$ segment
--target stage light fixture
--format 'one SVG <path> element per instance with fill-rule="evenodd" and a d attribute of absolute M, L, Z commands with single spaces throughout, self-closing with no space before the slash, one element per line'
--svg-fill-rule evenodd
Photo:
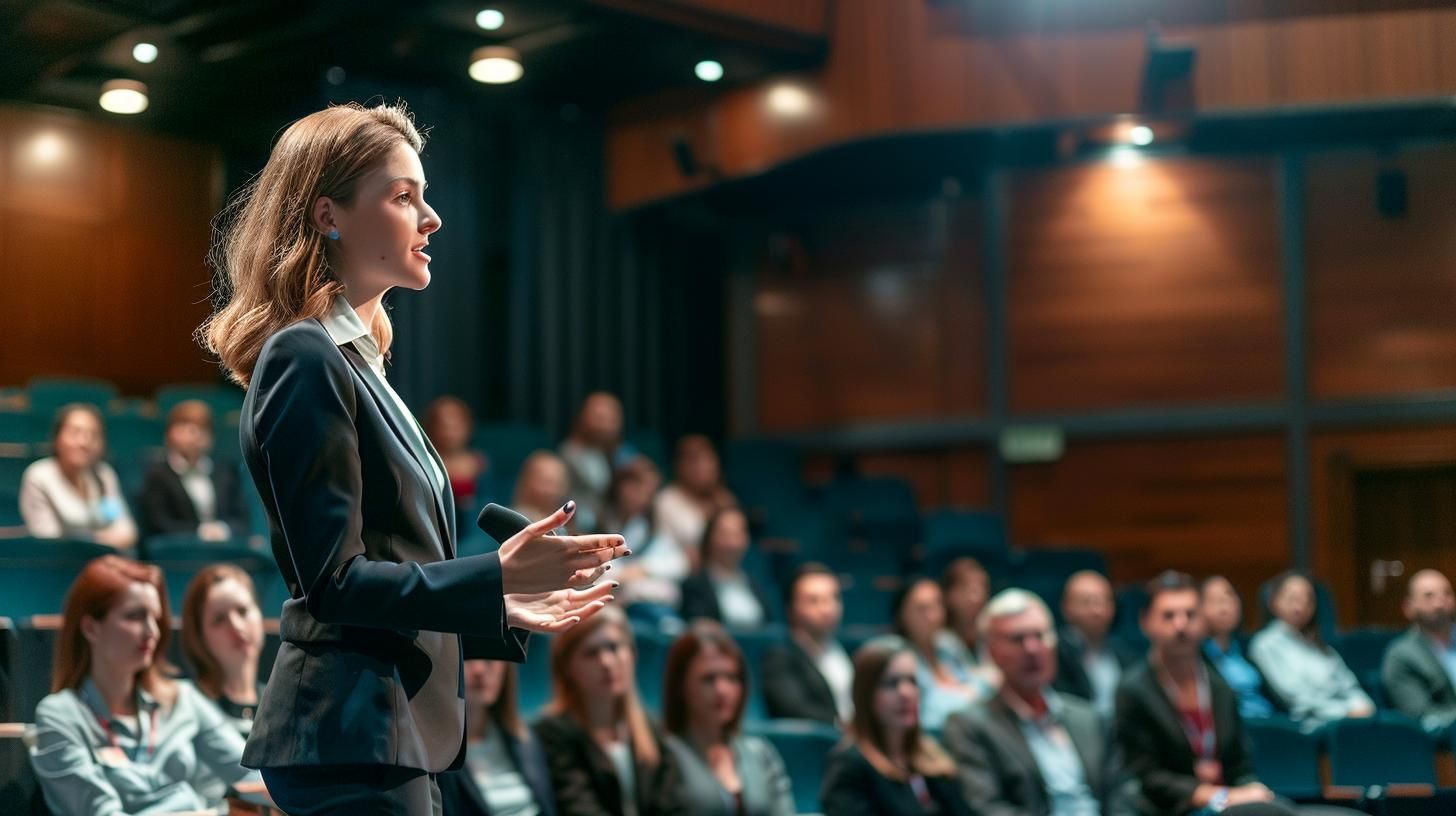
<path fill-rule="evenodd" d="M 704 60 L 697 63 L 695 67 L 695 74 L 701 80 L 707 82 L 716 82 L 723 78 L 724 72 L 723 66 L 718 62 L 714 60 Z"/>
<path fill-rule="evenodd" d="M 469 74 L 476 81 L 488 84 L 510 84 L 520 79 L 524 72 L 519 53 L 514 49 L 502 46 L 487 46 L 479 48 L 472 52 Z"/>
<path fill-rule="evenodd" d="M 103 83 L 99 101 L 100 107 L 108 112 L 126 115 L 137 114 L 146 110 L 149 104 L 146 84 L 137 81 L 124 79 L 115 79 Z"/>
<path fill-rule="evenodd" d="M 493 31 L 500 29 L 504 25 L 505 19 L 504 15 L 500 10 L 488 8 L 480 11 L 476 16 L 475 20 L 478 27 L 484 30 Z"/>
<path fill-rule="evenodd" d="M 157 59 L 159 52 L 157 46 L 151 43 L 143 42 L 136 44 L 133 48 L 132 53 L 133 57 L 138 63 L 149 64 L 153 62 Z"/>
<path fill-rule="evenodd" d="M 1129 135 L 1129 139 L 1132 144 L 1140 147 L 1150 145 L 1154 140 L 1154 133 L 1152 129 L 1145 125 L 1138 125 L 1131 128 Z"/>

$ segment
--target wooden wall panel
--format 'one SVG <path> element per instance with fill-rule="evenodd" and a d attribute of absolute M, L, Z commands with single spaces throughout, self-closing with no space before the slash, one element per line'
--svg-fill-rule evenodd
<path fill-rule="evenodd" d="M 96 376 L 113 380 L 128 394 L 148 394 L 165 382 L 214 380 L 217 371 L 192 339 L 192 332 L 209 311 L 210 273 L 204 263 L 210 240 L 210 223 L 219 206 L 214 151 L 200 145 L 153 136 L 80 117 L 14 108 L 0 108 L 0 252 L 5 258 L 6 297 L 0 299 L 0 345 L 11 351 L 0 356 L 0 384 L 21 384 L 36 375 Z"/>
<path fill-rule="evenodd" d="M 1417 148 L 1384 160 L 1373 153 L 1340 152 L 1311 157 L 1306 166 L 1306 253 L 1311 363 L 1310 384 L 1313 395 L 1325 398 L 1369 397 L 1456 388 L 1456 147 Z M 1398 218 L 1381 217 L 1376 205 L 1376 177 L 1382 167 L 1404 169 L 1408 187 L 1408 214 Z"/>
<path fill-rule="evenodd" d="M 803 34 L 819 36 L 824 34 L 830 0 L 667 0 L 672 4 L 750 20 L 754 22 Z"/>
<path fill-rule="evenodd" d="M 1260 160 L 1157 161 L 1130 168 L 1095 163 L 1027 174 L 1014 182 L 1009 230 L 1012 409 L 1031 412 L 1171 404 L 1274 400 L 1283 393 L 1279 255 L 1272 169 Z"/>
<path fill-rule="evenodd" d="M 857 473 L 868 476 L 892 476 L 904 479 L 914 487 L 919 505 L 924 510 L 953 507 L 986 509 L 990 505 L 989 472 L 989 453 L 983 448 L 953 448 L 910 452 L 863 454 L 855 458 Z"/>
<path fill-rule="evenodd" d="M 1091 442 L 1071 441 L 1063 458 L 1053 463 L 1015 466 L 1011 469 L 1011 511 L 1008 525 L 1014 542 L 1023 547 L 1075 546 L 1095 548 L 1105 553 L 1115 582 L 1145 581 L 1164 569 L 1180 569 L 1199 576 L 1223 572 L 1249 600 L 1260 583 L 1288 566 L 1290 559 L 1285 473 L 1285 450 L 1282 437 L 1260 435 L 1216 438 Z"/>

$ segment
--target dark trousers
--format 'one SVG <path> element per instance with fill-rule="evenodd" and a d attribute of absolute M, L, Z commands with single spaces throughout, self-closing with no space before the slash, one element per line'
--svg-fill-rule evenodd
<path fill-rule="evenodd" d="M 435 776 L 422 770 L 383 765 L 334 765 L 330 766 L 297 766 L 261 769 L 261 774 L 269 793 L 277 807 L 289 816 L 344 816 L 349 813 L 364 816 L 442 816 L 441 799 Z"/>

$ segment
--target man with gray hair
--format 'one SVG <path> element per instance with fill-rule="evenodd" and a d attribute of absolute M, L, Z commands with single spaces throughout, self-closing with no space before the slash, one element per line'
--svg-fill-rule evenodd
<path fill-rule="evenodd" d="M 1023 589 L 1008 589 L 994 596 L 977 618 L 981 648 L 1002 674 L 1003 682 L 998 694 L 950 716 L 944 728 L 943 742 L 959 766 L 958 775 L 965 799 L 974 810 L 986 816 L 1094 816 L 1132 813 L 1130 799 L 1120 790 L 1119 775 L 1110 755 L 1105 724 L 1088 701 L 1056 693 L 1050 686 L 1057 671 L 1057 637 L 1050 611 L 1039 597 Z"/>

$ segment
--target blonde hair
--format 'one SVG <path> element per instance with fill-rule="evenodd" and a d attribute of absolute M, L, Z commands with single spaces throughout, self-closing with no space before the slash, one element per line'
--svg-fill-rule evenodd
<path fill-rule="evenodd" d="M 286 129 L 274 147 L 264 170 L 233 198 L 218 219 L 216 236 L 209 261 L 218 274 L 218 300 L 226 302 L 197 331 L 199 342 L 218 358 L 231 378 L 246 388 L 264 343 L 275 332 L 302 319 L 324 317 L 343 287 L 329 266 L 325 236 L 311 225 L 313 203 L 323 195 L 347 207 L 353 199 L 358 181 L 401 142 L 420 152 L 425 143 L 403 103 L 365 108 L 355 103 L 330 107 L 296 121 Z M 386 312 L 378 309 L 370 330 L 382 352 L 387 355 L 394 332 Z"/>

